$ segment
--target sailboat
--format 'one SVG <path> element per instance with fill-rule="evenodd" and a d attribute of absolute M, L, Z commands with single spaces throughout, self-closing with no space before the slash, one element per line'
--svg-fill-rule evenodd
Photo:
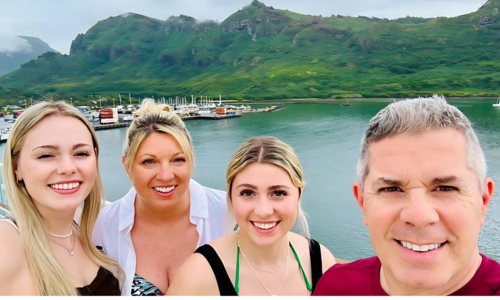
<path fill-rule="evenodd" d="M 500 94 L 499 96 L 496 103 L 492 105 L 495 107 L 500 107 Z"/>

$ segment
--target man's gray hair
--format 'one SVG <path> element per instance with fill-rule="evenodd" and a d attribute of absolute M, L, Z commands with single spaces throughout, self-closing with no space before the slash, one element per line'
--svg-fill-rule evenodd
<path fill-rule="evenodd" d="M 468 167 L 478 175 L 480 190 L 483 191 L 483 183 L 486 177 L 487 168 L 484 154 L 481 148 L 477 137 L 467 117 L 458 109 L 454 106 L 448 104 L 443 96 L 434 95 L 432 98 L 421 98 L 396 102 L 389 105 L 372 118 L 362 140 L 361 154 L 357 167 L 357 175 L 362 188 L 364 188 L 364 182 L 369 172 L 370 167 L 369 158 L 369 147 L 372 142 L 376 142 L 386 138 L 405 133 L 422 133 L 429 130 L 436 130 L 452 128 L 460 131 L 464 133 L 466 140 Z"/>

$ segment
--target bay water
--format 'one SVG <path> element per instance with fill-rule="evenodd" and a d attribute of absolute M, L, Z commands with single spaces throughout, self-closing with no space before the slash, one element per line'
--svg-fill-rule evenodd
<path fill-rule="evenodd" d="M 314 104 L 288 104 L 286 109 L 277 112 L 245 115 L 239 118 L 220 120 L 194 120 L 186 121 L 186 125 L 193 139 L 195 151 L 195 170 L 191 177 L 205 186 L 216 189 L 225 190 L 225 173 L 231 157 L 240 144 L 250 137 L 268 135 L 278 138 L 292 146 L 296 152 L 303 167 L 306 184 L 302 200 L 303 207 L 308 216 L 311 237 L 323 244 L 337 257 L 351 261 L 374 255 L 367 228 L 363 225 L 362 216 L 352 193 L 352 186 L 356 179 L 356 166 L 359 155 L 361 138 L 371 118 L 389 103 L 388 99 L 378 100 L 349 100 L 349 108 L 334 103 Z M 488 167 L 488 174 L 496 183 L 500 185 L 500 108 L 493 107 L 494 99 L 449 99 L 448 102 L 459 108 L 472 122 L 486 156 Z M 124 196 L 132 185 L 121 163 L 122 148 L 127 128 L 96 131 L 101 150 L 99 164 L 107 200 L 113 202 Z M 486 218 L 486 223 L 481 230 L 479 248 L 481 253 L 500 261 L 500 188 L 492 199 Z M 4 143 L 0 148 L 2 154 L 5 147 Z"/>

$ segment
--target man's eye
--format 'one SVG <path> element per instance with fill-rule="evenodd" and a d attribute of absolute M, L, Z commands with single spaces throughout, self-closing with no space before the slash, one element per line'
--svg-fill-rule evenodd
<path fill-rule="evenodd" d="M 398 187 L 386 187 L 388 188 L 383 188 L 379 191 L 384 192 L 401 192 L 402 190 Z"/>
<path fill-rule="evenodd" d="M 54 156 L 48 153 L 44 153 L 44 154 L 39 155 L 38 159 L 41 159 L 53 157 Z"/>
<path fill-rule="evenodd" d="M 150 159 L 146 159 L 148 160 L 144 160 L 142 163 L 142 164 L 149 165 L 154 163 L 154 161 Z"/>
<path fill-rule="evenodd" d="M 285 191 L 277 190 L 275 191 L 274 191 L 273 195 L 279 197 L 286 196 L 287 194 Z"/>
<path fill-rule="evenodd" d="M 253 195 L 253 191 L 249 190 L 243 190 L 240 192 L 240 196 L 249 197 Z"/>
<path fill-rule="evenodd" d="M 435 190 L 437 191 L 446 192 L 455 191 L 458 190 L 454 187 L 448 186 L 440 186 Z"/>

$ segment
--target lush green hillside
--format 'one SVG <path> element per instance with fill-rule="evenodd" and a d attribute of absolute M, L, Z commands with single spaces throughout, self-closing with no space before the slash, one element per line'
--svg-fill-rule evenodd
<path fill-rule="evenodd" d="M 344 97 L 351 96 L 380 97 L 440 93 L 450 96 L 492 95 L 500 92 L 500 59 L 497 52 L 500 47 L 500 0 L 489 0 L 479 11 L 453 18 L 439 18 L 429 19 L 410 17 L 394 20 L 363 17 L 346 17 L 338 15 L 328 17 L 303 15 L 285 10 L 274 9 L 256 1 L 235 13 L 219 24 L 212 21 L 201 22 L 187 16 L 172 17 L 163 21 L 132 13 L 110 18 L 99 22 L 85 33 L 78 35 L 72 44 L 70 55 L 48 53 L 23 65 L 21 69 L 1 77 L 0 96 L 19 94 L 27 96 L 49 92 L 91 94 L 112 92 L 131 93 L 137 96 L 206 95 L 212 96 L 223 94 L 225 98 L 256 99 L 312 97 Z"/>

